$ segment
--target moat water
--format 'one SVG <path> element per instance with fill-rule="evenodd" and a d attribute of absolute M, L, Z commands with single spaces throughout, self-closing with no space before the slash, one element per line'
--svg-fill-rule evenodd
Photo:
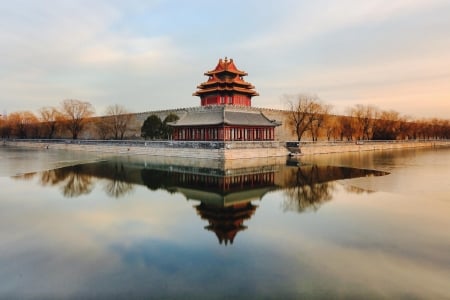
<path fill-rule="evenodd" d="M 221 168 L 203 161 L 170 161 L 147 157 L 108 157 L 90 153 L 0 147 L 0 299 L 335 299 L 450 299 L 450 148 L 397 150 L 327 155 L 238 163 L 229 168 Z"/>

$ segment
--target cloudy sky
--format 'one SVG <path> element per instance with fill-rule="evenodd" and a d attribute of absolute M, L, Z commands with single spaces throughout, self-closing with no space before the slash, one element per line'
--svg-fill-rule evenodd
<path fill-rule="evenodd" d="M 347 107 L 357 104 L 368 104 L 418 118 L 423 117 L 450 118 L 450 0 L 338 0 L 218 1 L 98 0 L 94 1 L 70 0 L 17 0 L 0 2 L 0 113 L 27 110 L 35 111 L 44 106 L 58 106 L 63 99 L 79 99 L 91 102 L 101 115 L 109 104 L 120 104 L 134 112 L 194 106 L 199 105 L 199 98 L 191 96 L 198 84 L 206 80 L 203 73 L 215 67 L 219 58 L 232 57 L 239 68 L 249 73 L 247 80 L 255 85 L 261 96 L 254 98 L 253 106 L 261 107 L 284 108 L 283 96 L 301 93 L 317 94 L 324 102 L 333 105 L 335 113 L 343 113 Z"/>

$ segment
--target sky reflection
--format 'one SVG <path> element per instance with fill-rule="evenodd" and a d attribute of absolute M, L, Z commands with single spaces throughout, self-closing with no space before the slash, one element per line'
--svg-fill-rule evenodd
<path fill-rule="evenodd" d="M 276 165 L 265 169 L 264 176 L 250 176 L 241 169 L 233 169 L 229 179 L 218 176 L 212 181 L 205 175 L 211 170 L 203 169 L 196 174 L 197 190 L 192 184 L 193 177 L 173 168 L 169 171 L 160 168 L 151 187 L 142 175 L 153 169 L 115 160 L 92 162 L 35 172 L 31 175 L 0 178 L 0 266 L 0 298 L 140 298 L 185 297 L 214 299 L 227 298 L 301 298 L 449 298 L 448 279 L 450 275 L 450 226 L 450 202 L 435 194 L 449 193 L 450 189 L 440 181 L 431 181 L 411 188 L 410 182 L 417 182 L 432 169 L 446 177 L 449 151 L 423 151 L 391 152 L 391 156 L 381 158 L 374 153 L 353 156 L 322 156 L 296 166 Z M 226 214 L 233 217 L 232 221 L 246 227 L 233 237 L 233 243 L 219 243 L 218 234 L 204 229 L 214 222 L 226 229 L 235 230 L 226 220 L 220 220 L 223 209 L 231 209 Z M 241 223 L 235 214 L 249 200 L 256 208 L 255 212 Z M 197 210 L 200 200 L 216 215 L 203 218 Z M 358 168 L 390 171 L 388 176 L 371 176 Z M 111 189 L 106 189 L 114 180 L 114 169 L 125 171 Z M 68 185 L 78 192 L 64 194 Z M 115 193 L 123 183 L 126 187 L 124 193 Z M 424 189 L 415 196 L 410 189 Z M 72 185 L 70 178 L 77 178 L 77 185 Z M 388 181 L 396 183 L 384 186 Z"/>

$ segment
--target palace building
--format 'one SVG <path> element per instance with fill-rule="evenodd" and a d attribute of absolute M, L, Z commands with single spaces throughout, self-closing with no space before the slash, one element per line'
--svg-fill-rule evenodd
<path fill-rule="evenodd" d="M 262 112 L 250 109 L 252 97 L 260 95 L 255 90 L 252 84 L 244 80 L 244 76 L 248 75 L 247 73 L 238 69 L 235 65 L 233 59 L 220 59 L 217 65 L 213 70 L 205 72 L 204 75 L 208 76 L 208 80 L 198 85 L 197 90 L 193 95 L 200 97 L 200 102 L 201 106 L 197 109 L 188 111 L 181 115 L 179 120 L 168 124 L 174 128 L 173 139 L 187 141 L 271 141 L 275 140 L 274 128 L 282 124 L 276 121 L 268 119 Z"/>

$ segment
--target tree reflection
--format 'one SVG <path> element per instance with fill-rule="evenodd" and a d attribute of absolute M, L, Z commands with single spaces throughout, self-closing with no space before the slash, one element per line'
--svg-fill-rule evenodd
<path fill-rule="evenodd" d="M 168 185 L 168 181 L 171 177 L 167 175 L 168 172 L 162 172 L 158 170 L 145 169 L 141 169 L 141 177 L 143 182 L 150 190 L 155 191 L 163 187 Z"/>
<path fill-rule="evenodd" d="M 94 189 L 94 178 L 103 178 L 107 180 L 103 188 L 107 195 L 116 198 L 121 197 L 129 193 L 133 190 L 133 185 L 127 173 L 127 168 L 122 162 L 113 161 L 99 162 L 72 166 L 41 172 L 40 183 L 45 186 L 47 185 L 54 186 L 60 186 L 65 197 L 76 197 L 81 195 L 88 194 Z"/>
<path fill-rule="evenodd" d="M 76 165 L 42 172 L 41 179 L 40 181 L 42 185 L 50 185 L 54 186 L 56 185 L 60 186 L 64 196 L 69 197 L 75 197 L 90 193 L 94 187 L 93 180 L 92 176 L 84 173 L 83 170 L 82 165 Z"/>
<path fill-rule="evenodd" d="M 227 245 L 232 245 L 238 233 L 248 228 L 245 224 L 255 213 L 258 206 L 251 202 L 263 200 L 267 193 L 278 190 L 282 192 L 283 198 L 281 206 L 284 211 L 293 211 L 297 212 L 316 211 L 325 203 L 331 200 L 336 189 L 336 180 L 347 179 L 361 177 L 386 175 L 385 172 L 346 167 L 324 166 L 313 164 L 306 165 L 296 160 L 288 160 L 285 165 L 268 165 L 226 169 L 209 168 L 205 167 L 170 165 L 159 164 L 153 165 L 141 164 L 131 161 L 111 159 L 50 170 L 40 173 L 40 183 L 45 186 L 59 186 L 65 197 L 75 197 L 91 193 L 94 187 L 95 179 L 101 179 L 105 193 L 111 197 L 118 198 L 130 193 L 135 185 L 145 186 L 154 191 L 161 189 L 170 193 L 178 193 L 184 195 L 187 200 L 200 201 L 194 207 L 200 217 L 208 223 L 204 228 L 209 231 L 214 232 L 220 244 Z M 343 184 L 346 190 L 353 193 L 370 192 L 357 187 Z M 34 172 L 16 177 L 28 180 L 35 176 Z"/>
<path fill-rule="evenodd" d="M 55 170 L 50 170 L 42 172 L 41 175 L 40 183 L 44 186 L 51 185 L 56 185 L 62 181 L 66 178 L 66 172 L 61 172 L 60 169 L 53 169 Z"/>
<path fill-rule="evenodd" d="M 36 172 L 32 172 L 30 173 L 26 173 L 14 176 L 11 178 L 25 180 L 30 180 L 34 178 L 37 173 Z"/>
<path fill-rule="evenodd" d="M 106 194 L 112 197 L 117 198 L 121 197 L 129 193 L 133 190 L 133 184 L 127 182 L 127 173 L 124 164 L 116 162 L 112 167 L 112 178 L 106 182 L 104 186 L 104 190 Z"/>
<path fill-rule="evenodd" d="M 307 210 L 311 210 L 315 211 L 320 207 L 322 203 L 326 202 L 332 199 L 332 193 L 334 189 L 334 183 L 330 182 L 320 182 L 329 174 L 323 168 L 320 168 L 316 165 L 311 165 L 291 169 L 287 178 L 285 187 L 283 188 L 283 192 L 285 199 L 282 204 L 283 211 L 292 211 L 303 212 Z"/>
<path fill-rule="evenodd" d="M 105 191 L 107 195 L 115 198 L 119 198 L 124 196 L 129 193 L 133 190 L 133 186 L 132 184 L 117 180 L 108 180 L 104 187 L 104 191 Z"/>
<path fill-rule="evenodd" d="M 366 189 L 361 188 L 356 186 L 350 185 L 345 185 L 344 187 L 346 191 L 352 193 L 356 194 L 360 194 L 367 193 L 367 194 L 374 193 L 374 191 Z"/>
<path fill-rule="evenodd" d="M 89 194 L 92 190 L 94 186 L 93 181 L 91 176 L 77 173 L 70 173 L 65 183 L 62 187 L 63 194 L 67 197 L 75 197 L 80 196 L 84 194 Z"/>
<path fill-rule="evenodd" d="M 283 211 L 292 211 L 303 212 L 309 210 L 316 211 L 323 203 L 331 200 L 335 186 L 335 181 L 338 180 L 362 177 L 387 175 L 388 173 L 380 171 L 344 167 L 328 166 L 319 166 L 315 164 L 300 166 L 293 168 L 288 168 L 288 174 L 284 177 L 283 188 L 283 192 L 285 199 L 282 205 Z M 347 186 L 347 191 L 354 193 L 370 192 L 357 187 Z"/>
<path fill-rule="evenodd" d="M 65 167 L 47 171 L 40 173 L 40 181 L 41 185 L 59 186 L 66 197 L 75 197 L 88 194 L 94 189 L 94 178 L 102 179 L 103 189 L 108 196 L 116 198 L 123 197 L 131 192 L 136 184 L 146 186 L 153 191 L 161 189 L 171 193 L 182 193 L 188 199 L 198 200 L 203 204 L 202 208 L 211 207 L 219 209 L 262 199 L 267 192 L 275 190 L 281 190 L 283 195 L 282 210 L 302 212 L 310 210 L 315 211 L 319 209 L 323 203 L 331 200 L 336 187 L 335 180 L 346 179 L 360 177 L 386 175 L 385 172 L 346 167 L 324 166 L 313 164 L 305 165 L 297 161 L 288 160 L 286 165 L 274 165 L 255 167 L 238 168 L 227 170 L 193 166 L 161 165 L 150 166 L 138 164 L 124 160 L 108 160 Z M 360 188 L 344 185 L 346 190 L 353 193 L 368 192 Z M 225 227 L 216 222 L 210 224 L 209 230 L 216 229 L 220 231 Z M 35 174 L 29 173 L 16 177 L 27 180 L 31 179 Z"/>
<path fill-rule="evenodd" d="M 288 188 L 283 191 L 286 201 L 283 201 L 282 205 L 283 211 L 292 211 L 303 212 L 309 210 L 315 211 L 319 209 L 322 204 L 332 199 L 332 192 L 334 189 L 334 183 L 323 183 L 321 184 L 316 184 L 300 186 Z"/>

